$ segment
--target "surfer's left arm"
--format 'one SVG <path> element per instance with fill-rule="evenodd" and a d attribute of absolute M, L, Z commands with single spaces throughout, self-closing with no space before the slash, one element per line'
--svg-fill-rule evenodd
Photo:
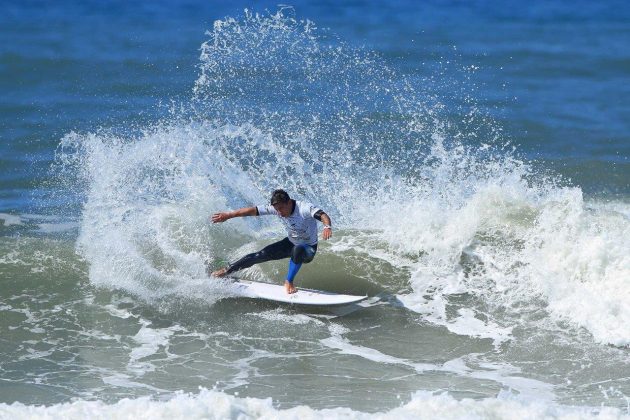
<path fill-rule="evenodd" d="M 324 226 L 322 237 L 324 240 L 328 240 L 332 235 L 332 223 L 330 218 L 324 211 L 320 210 L 315 213 L 314 218 L 322 222 Z"/>

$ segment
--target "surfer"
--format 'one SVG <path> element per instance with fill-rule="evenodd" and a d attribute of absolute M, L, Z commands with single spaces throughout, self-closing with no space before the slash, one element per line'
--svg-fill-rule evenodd
<path fill-rule="evenodd" d="M 331 218 L 322 210 L 309 202 L 292 200 L 286 191 L 279 189 L 273 191 L 269 205 L 243 208 L 229 212 L 220 212 L 213 215 L 211 219 L 213 223 L 220 223 L 235 217 L 278 215 L 287 229 L 288 236 L 280 241 L 271 244 L 257 252 L 246 255 L 235 262 L 212 273 L 216 277 L 221 277 L 266 261 L 290 258 L 288 271 L 284 286 L 288 294 L 294 293 L 298 290 L 292 284 L 302 264 L 312 262 L 317 250 L 318 236 L 317 220 L 323 223 L 323 239 L 328 240 L 332 235 Z"/>

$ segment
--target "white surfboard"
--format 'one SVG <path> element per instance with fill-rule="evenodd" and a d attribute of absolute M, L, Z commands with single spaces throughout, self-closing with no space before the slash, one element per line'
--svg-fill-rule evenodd
<path fill-rule="evenodd" d="M 362 296 L 339 294 L 331 292 L 301 288 L 297 287 L 298 291 L 292 294 L 288 294 L 283 285 L 279 285 L 242 280 L 236 280 L 234 284 L 238 291 L 247 297 L 260 298 L 278 302 L 306 305 L 325 306 L 341 305 L 355 303 L 367 299 L 367 296 Z"/>

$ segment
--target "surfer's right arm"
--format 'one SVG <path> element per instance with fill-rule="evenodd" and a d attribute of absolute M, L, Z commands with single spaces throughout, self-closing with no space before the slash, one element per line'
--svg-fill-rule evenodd
<path fill-rule="evenodd" d="M 259 215 L 258 211 L 256 207 L 247 207 L 239 209 L 228 212 L 220 212 L 213 215 L 211 219 L 213 223 L 221 223 L 228 220 L 232 218 L 238 217 L 257 216 Z"/>

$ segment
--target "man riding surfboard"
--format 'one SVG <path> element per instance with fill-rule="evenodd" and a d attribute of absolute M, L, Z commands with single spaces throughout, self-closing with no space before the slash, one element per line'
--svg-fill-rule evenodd
<path fill-rule="evenodd" d="M 286 191 L 280 189 L 273 191 L 269 205 L 243 208 L 229 212 L 220 212 L 213 215 L 211 219 L 213 223 L 220 223 L 235 217 L 278 215 L 287 229 L 287 237 L 264 248 L 257 252 L 249 254 L 221 269 L 214 271 L 211 275 L 221 277 L 266 261 L 290 258 L 288 271 L 285 283 L 285 290 L 290 294 L 298 291 L 292 283 L 302 264 L 312 262 L 317 250 L 318 236 L 317 220 L 322 222 L 324 227 L 322 236 L 323 240 L 328 240 L 332 235 L 331 218 L 322 210 L 309 202 L 292 200 Z"/>

